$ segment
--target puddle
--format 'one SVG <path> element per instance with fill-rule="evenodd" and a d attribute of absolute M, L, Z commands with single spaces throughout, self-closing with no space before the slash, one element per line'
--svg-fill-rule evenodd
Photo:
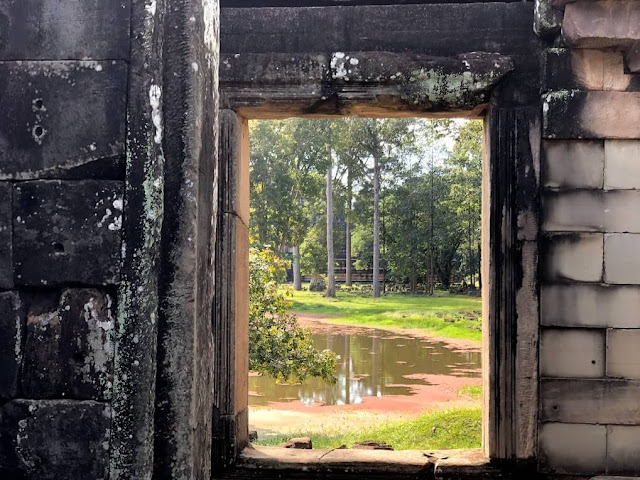
<path fill-rule="evenodd" d="M 446 376 L 456 378 L 481 378 L 481 354 L 476 351 L 457 350 L 447 344 L 381 330 L 361 328 L 343 333 L 337 325 L 334 333 L 328 333 L 326 327 L 313 335 L 314 344 L 320 349 L 330 349 L 340 356 L 337 367 L 337 384 L 329 385 L 318 379 L 309 379 L 301 384 L 278 384 L 268 376 L 249 375 L 249 406 L 277 406 L 281 408 L 283 403 L 303 405 L 308 407 L 362 404 L 369 398 L 381 398 L 387 396 L 413 396 L 422 386 L 437 385 L 429 381 Z"/>

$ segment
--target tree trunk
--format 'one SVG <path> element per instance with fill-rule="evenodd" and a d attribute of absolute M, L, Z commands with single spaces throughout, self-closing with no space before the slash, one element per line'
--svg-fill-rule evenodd
<path fill-rule="evenodd" d="M 298 291 L 302 290 L 302 283 L 300 267 L 300 247 L 296 245 L 293 249 L 293 272 L 294 290 Z"/>
<path fill-rule="evenodd" d="M 477 253 L 478 263 L 478 267 L 477 265 L 478 271 L 478 286 L 479 290 L 482 290 L 482 279 L 481 252 L 481 245 L 479 242 L 477 245 L 477 249 L 478 255 Z"/>
<path fill-rule="evenodd" d="M 345 266 L 345 286 L 352 286 L 351 271 L 352 252 L 351 247 L 351 226 L 352 190 L 352 183 L 351 170 L 349 169 L 347 173 L 347 198 L 346 221 L 346 229 L 345 233 L 346 243 Z"/>
<path fill-rule="evenodd" d="M 379 276 L 380 268 L 380 214 L 379 203 L 380 197 L 380 171 L 379 162 L 377 156 L 374 156 L 374 220 L 373 243 L 373 298 L 380 298 L 380 280 Z"/>
<path fill-rule="evenodd" d="M 326 205 L 327 209 L 326 213 L 327 223 L 326 229 L 327 245 L 327 275 L 328 279 L 326 297 L 335 297 L 335 265 L 333 239 L 333 206 L 332 185 L 333 187 L 331 150 L 329 147 L 329 166 L 327 170 L 326 183 Z"/>

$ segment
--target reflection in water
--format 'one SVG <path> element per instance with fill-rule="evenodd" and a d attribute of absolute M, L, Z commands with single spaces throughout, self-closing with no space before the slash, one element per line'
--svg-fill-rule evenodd
<path fill-rule="evenodd" d="M 318 379 L 308 379 L 302 384 L 278 384 L 268 376 L 249 376 L 250 405 L 267 405 L 271 402 L 283 402 L 300 401 L 306 405 L 340 405 L 361 403 L 364 397 L 370 396 L 379 397 L 387 395 L 412 395 L 410 386 L 429 384 L 419 375 L 432 374 L 471 377 L 480 377 L 480 352 L 453 351 L 443 343 L 399 335 L 381 330 L 366 330 L 358 334 L 314 334 L 313 339 L 317 349 L 331 349 L 340 356 L 337 367 L 337 384 L 330 385 Z"/>

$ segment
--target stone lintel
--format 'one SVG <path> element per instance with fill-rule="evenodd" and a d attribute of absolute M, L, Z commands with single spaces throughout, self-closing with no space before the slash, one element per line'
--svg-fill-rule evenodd
<path fill-rule="evenodd" d="M 437 112 L 447 115 L 477 116 L 480 109 L 487 104 L 493 87 L 514 68 L 511 57 L 490 53 L 475 53 L 449 57 L 436 57 L 420 54 L 385 52 L 334 52 L 330 55 L 319 54 L 224 54 L 221 63 L 221 89 L 225 94 L 224 107 L 233 109 L 250 118 L 275 118 L 293 115 L 309 115 L 324 116 L 357 114 L 371 116 L 433 115 Z"/>

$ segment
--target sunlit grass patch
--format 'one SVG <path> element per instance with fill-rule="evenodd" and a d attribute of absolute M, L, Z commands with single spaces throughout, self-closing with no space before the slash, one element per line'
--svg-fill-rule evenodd
<path fill-rule="evenodd" d="M 343 445 L 351 447 L 354 443 L 369 440 L 384 442 L 391 445 L 395 450 L 418 449 L 479 448 L 481 444 L 481 407 L 471 407 L 435 411 L 425 413 L 413 419 L 391 420 L 377 426 L 371 426 L 363 428 L 356 424 L 345 424 L 339 430 L 331 428 L 321 432 L 311 432 L 299 431 L 259 438 L 256 444 L 277 446 L 282 444 L 292 437 L 310 437 L 313 443 L 313 447 L 322 449 L 339 447 Z"/>
<path fill-rule="evenodd" d="M 462 295 L 451 295 L 443 292 L 433 296 L 416 296 L 401 294 L 389 294 L 376 299 L 366 295 L 350 292 L 338 292 L 337 298 L 327 298 L 321 293 L 305 291 L 296 292 L 291 291 L 290 298 L 293 302 L 292 311 L 302 313 L 323 314 L 328 315 L 326 319 L 333 322 L 376 327 L 395 327 L 407 329 L 422 329 L 434 335 L 448 338 L 481 341 L 481 302 L 479 298 Z"/>
<path fill-rule="evenodd" d="M 459 389 L 457 393 L 461 396 L 465 397 L 469 397 L 475 400 L 481 399 L 482 393 L 482 385 L 469 385 Z"/>

